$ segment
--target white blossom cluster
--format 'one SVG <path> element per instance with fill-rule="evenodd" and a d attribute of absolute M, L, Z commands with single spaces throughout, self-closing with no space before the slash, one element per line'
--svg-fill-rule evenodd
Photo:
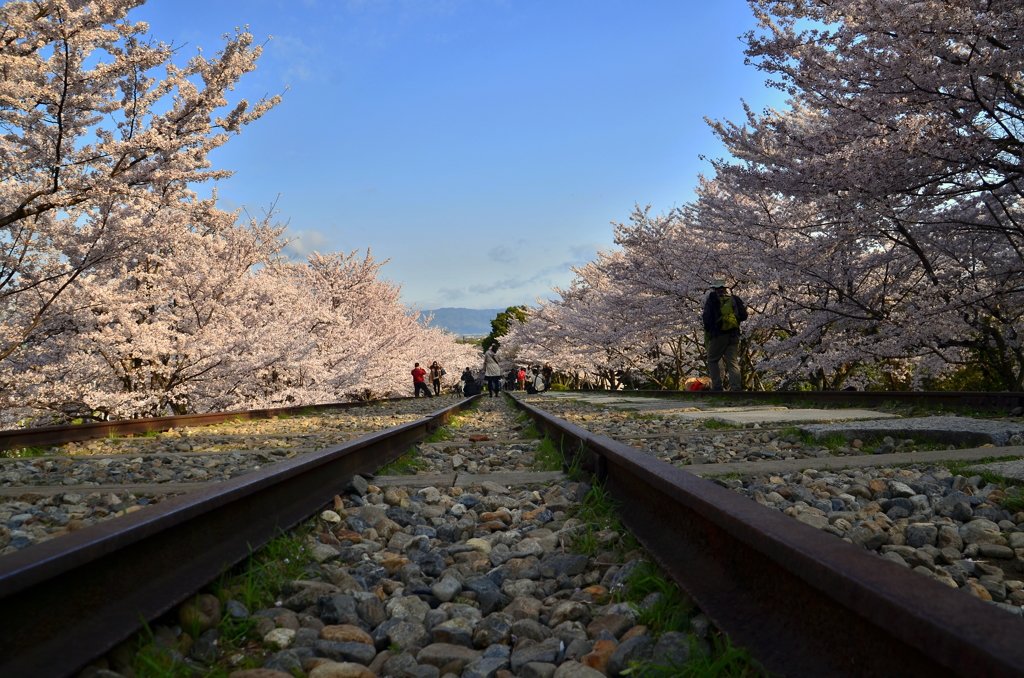
<path fill-rule="evenodd" d="M 1024 4 L 1010 0 L 927 0 L 904 3 L 849 0 L 751 0 L 760 29 L 745 36 L 748 60 L 791 96 L 786 110 L 751 111 L 742 123 L 709 122 L 731 156 L 711 161 L 715 176 L 700 179 L 695 201 L 658 218 L 637 207 L 630 224 L 616 228 L 616 250 L 577 270 L 576 280 L 553 301 L 541 303 L 511 336 L 538 360 L 550 360 L 606 383 L 632 374 L 666 385 L 700 373 L 704 342 L 700 311 L 712 278 L 724 275 L 750 308 L 751 318 L 743 327 L 747 386 L 922 386 L 963 367 L 973 368 L 993 386 L 1015 391 L 1024 388 L 1024 41 Z"/>
<path fill-rule="evenodd" d="M 378 278 L 380 267 L 369 255 L 314 255 L 295 264 L 282 259 L 282 228 L 271 223 L 273 210 L 261 221 L 218 209 L 216 192 L 202 199 L 192 187 L 231 175 L 211 167 L 208 155 L 276 105 L 281 97 L 230 103 L 227 97 L 242 77 L 254 70 L 262 49 L 245 30 L 236 30 L 213 57 L 198 52 L 182 66 L 171 63 L 176 50 L 147 36 L 148 25 L 129 21 L 127 14 L 142 0 L 38 0 L 0 4 L 0 293 L 0 411 L 57 413 L 70 417 L 124 417 L 332 401 L 410 391 L 413 361 L 474 365 L 478 357 L 399 303 L 399 287 Z"/>

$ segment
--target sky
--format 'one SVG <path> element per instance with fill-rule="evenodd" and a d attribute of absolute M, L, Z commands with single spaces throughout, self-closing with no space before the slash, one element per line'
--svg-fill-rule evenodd
<path fill-rule="evenodd" d="M 181 63 L 199 47 L 209 55 L 223 46 L 223 35 L 243 25 L 265 46 L 256 71 L 244 78 L 231 100 L 283 94 L 283 102 L 209 157 L 215 167 L 233 170 L 235 175 L 217 184 L 223 206 L 258 215 L 274 204 L 291 240 L 287 253 L 370 251 L 378 261 L 389 259 L 382 275 L 402 287 L 404 303 L 422 310 L 444 307 L 502 308 L 553 296 L 552 287 L 569 285 L 571 270 L 613 247 L 613 222 L 626 222 L 634 205 L 650 205 L 656 214 L 691 201 L 699 173 L 712 171 L 698 156 L 721 157 L 724 153 L 703 118 L 741 121 L 744 100 L 756 110 L 784 105 L 781 92 L 765 87 L 765 75 L 744 64 L 742 34 L 756 27 L 744 0 L 205 0 L 151 0 L 129 16 L 149 23 L 151 37 L 178 45 Z"/>

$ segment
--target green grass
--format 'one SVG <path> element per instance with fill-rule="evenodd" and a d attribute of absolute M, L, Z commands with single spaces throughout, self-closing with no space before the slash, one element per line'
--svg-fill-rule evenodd
<path fill-rule="evenodd" d="M 993 500 L 1002 508 L 1013 513 L 1024 510 L 1024 482 L 1013 478 L 1007 478 L 989 470 L 971 470 L 972 466 L 1004 461 L 1017 461 L 1019 456 L 993 456 L 978 460 L 956 460 L 937 462 L 955 476 L 959 475 L 969 477 L 976 475 L 980 476 L 983 482 L 993 484 L 1008 495 L 1004 498 Z"/>
<path fill-rule="evenodd" d="M 710 419 L 703 422 L 704 428 L 708 430 L 733 430 L 740 429 L 743 427 L 733 424 Z"/>
<path fill-rule="evenodd" d="M 631 603 L 637 613 L 636 623 L 647 626 L 655 638 L 667 632 L 689 632 L 691 619 L 698 611 L 686 594 L 652 562 L 641 562 L 626 580 L 619 598 Z M 632 662 L 626 675 L 647 678 L 766 678 L 772 676 L 752 658 L 747 650 L 736 647 L 728 636 L 714 631 L 710 639 L 711 653 L 703 654 L 695 638 L 691 637 L 690 660 L 682 664 L 671 662 L 659 665 L 650 661 Z M 643 609 L 639 603 L 652 593 L 659 594 L 654 603 Z"/>
<path fill-rule="evenodd" d="M 6 450 L 0 451 L 0 458 L 28 458 L 48 455 L 48 448 L 33 446 L 28 447 L 14 448 Z"/>
<path fill-rule="evenodd" d="M 556 447 L 550 438 L 543 438 L 536 450 L 534 458 L 533 469 L 539 471 L 561 471 L 564 459 L 562 453 Z"/>
<path fill-rule="evenodd" d="M 407 452 L 395 460 L 388 464 L 379 468 L 374 474 L 384 476 L 397 475 L 413 475 L 426 465 L 420 454 L 419 450 L 415 447 L 411 447 Z"/>
<path fill-rule="evenodd" d="M 278 594 L 288 582 L 306 577 L 306 569 L 313 557 L 304 545 L 308 536 L 315 528 L 315 523 L 311 521 L 289 534 L 281 534 L 262 548 L 252 553 L 245 563 L 223 574 L 211 587 L 212 593 L 223 603 L 230 599 L 239 601 L 252 611 L 274 607 Z M 208 678 L 225 678 L 233 671 L 258 667 L 261 663 L 259 656 L 249 656 L 238 666 L 227 667 L 227 658 L 246 649 L 253 641 L 261 641 L 256 632 L 256 620 L 251 618 L 237 619 L 225 615 L 218 627 L 220 638 L 218 643 L 223 659 L 202 675 Z M 196 674 L 192 668 L 174 661 L 171 649 L 157 642 L 155 635 L 147 624 L 137 638 L 133 666 L 137 678 L 193 678 Z M 185 628 L 185 632 L 194 639 L 199 633 L 199 628 Z"/>
<path fill-rule="evenodd" d="M 600 484 L 595 484 L 580 504 L 569 510 L 570 516 L 581 521 L 581 530 L 572 535 L 574 551 L 591 557 L 603 551 L 613 550 L 620 555 L 640 547 L 633 534 L 621 522 L 616 513 L 618 503 L 612 500 L 610 496 Z M 602 544 L 597 537 L 597 533 L 603 530 L 613 530 L 619 534 L 619 540 L 613 544 Z"/>
<path fill-rule="evenodd" d="M 684 632 L 688 630 L 690 619 L 698 612 L 692 602 L 679 588 L 677 584 L 666 576 L 655 564 L 648 562 L 641 562 L 626 580 L 622 597 L 624 602 L 629 602 L 636 611 L 637 617 L 637 624 L 646 625 L 655 637 L 670 631 Z M 640 607 L 641 602 L 652 593 L 659 594 L 657 601 L 645 608 Z"/>
<path fill-rule="evenodd" d="M 255 610 L 274 606 L 276 594 L 290 581 L 304 578 L 304 570 L 313 561 L 310 552 L 303 544 L 306 536 L 314 529 L 314 523 L 308 523 L 289 534 L 282 534 L 251 555 L 246 564 L 239 572 L 224 574 L 214 586 L 214 593 L 222 602 L 232 598 L 241 602 L 251 610 Z"/>
<path fill-rule="evenodd" d="M 751 657 L 747 650 L 734 646 L 730 638 L 723 634 L 714 634 L 711 639 L 712 650 L 710 654 L 704 654 L 699 651 L 695 642 L 691 646 L 691 660 L 681 665 L 670 663 L 662 665 L 656 665 L 651 662 L 634 662 L 624 675 L 648 678 L 768 678 L 776 675 L 769 672 Z"/>
<path fill-rule="evenodd" d="M 521 437 L 525 439 L 539 439 L 543 436 L 536 426 L 534 422 L 531 422 L 525 426 L 521 432 Z"/>

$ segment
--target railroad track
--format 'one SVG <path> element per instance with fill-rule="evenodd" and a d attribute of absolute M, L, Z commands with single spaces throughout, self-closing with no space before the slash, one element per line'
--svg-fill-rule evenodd
<path fill-rule="evenodd" d="M 1024 676 L 1024 621 L 877 557 L 610 438 L 596 435 L 518 399 L 515 404 L 565 449 L 573 451 L 621 505 L 621 518 L 666 572 L 686 590 L 712 620 L 772 670 L 787 676 L 854 675 L 919 675 Z M 469 404 L 462 401 L 432 416 L 278 463 L 273 466 L 166 501 L 158 505 L 0 558 L 0 603 L 5 611 L 0 643 L 0 675 L 69 675 L 137 630 L 140 619 L 157 619 L 281 530 L 294 526 L 333 501 L 354 477 L 391 461 Z M 439 443 L 452 472 L 425 476 L 374 480 L 407 486 L 474 487 L 482 481 L 466 467 L 455 468 L 458 446 Z M 59 622 L 39 612 L 57 607 L 65 612 Z M 526 478 L 492 475 L 508 482 L 530 482 Z M 515 450 L 501 458 L 515 461 Z"/>
<path fill-rule="evenodd" d="M 643 390 L 625 390 L 621 391 L 594 391 L 611 395 L 635 395 L 678 398 L 683 399 L 705 399 L 709 397 L 726 401 L 745 401 L 775 403 L 805 403 L 826 404 L 851 407 L 856 406 L 876 407 L 887 403 L 956 410 L 984 410 L 1008 413 L 1024 407 L 1024 392 L 956 392 L 876 391 L 752 391 L 730 392 Z"/>

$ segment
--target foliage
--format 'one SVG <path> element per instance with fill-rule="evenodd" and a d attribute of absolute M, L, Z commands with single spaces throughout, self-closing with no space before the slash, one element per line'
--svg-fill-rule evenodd
<path fill-rule="evenodd" d="M 595 484 L 590 489 L 582 502 L 571 510 L 571 516 L 581 522 L 580 528 L 573 535 L 573 547 L 576 552 L 592 556 L 604 550 L 610 549 L 611 545 L 601 541 L 600 532 L 614 531 L 619 536 L 614 544 L 616 552 L 620 554 L 635 550 L 639 545 L 629 530 L 625 528 L 616 514 L 617 504 L 600 484 Z"/>
<path fill-rule="evenodd" d="M 281 101 L 276 95 L 253 102 L 228 100 L 236 85 L 254 70 L 263 49 L 245 29 L 226 37 L 221 50 L 210 56 L 200 51 L 178 66 L 179 49 L 148 37 L 149 25 L 128 19 L 140 0 L 15 2 L 0 5 L 0 19 L 8 39 L 0 47 L 6 75 L 0 84 L 4 163 L 0 207 L 0 410 L 54 414 L 57 423 L 360 399 L 407 390 L 412 362 L 437 359 L 448 364 L 468 364 L 476 354 L 402 305 L 398 286 L 380 278 L 380 266 L 369 254 L 312 254 L 303 262 L 283 259 L 283 226 L 276 223 L 273 205 L 259 217 L 219 208 L 216 190 L 203 197 L 195 190 L 232 174 L 229 170 L 211 168 L 210 155 Z"/>
<path fill-rule="evenodd" d="M 495 318 L 491 321 L 492 330 L 480 343 L 481 348 L 485 351 L 489 350 L 494 343 L 499 343 L 498 339 L 504 336 L 508 333 L 510 323 L 514 321 L 525 322 L 527 318 L 527 306 L 510 306 L 504 312 L 499 312 Z"/>
<path fill-rule="evenodd" d="M 536 448 L 534 459 L 533 468 L 538 471 L 559 471 L 563 468 L 564 458 L 561 452 L 554 444 L 550 438 L 545 437 L 541 441 L 540 445 Z"/>
<path fill-rule="evenodd" d="M 615 232 L 615 249 L 574 270 L 573 283 L 529 311 L 527 322 L 514 324 L 504 341 L 532 360 L 556 360 L 582 386 L 648 385 L 673 389 L 704 371 L 705 352 L 701 310 L 711 278 L 725 276 L 750 309 L 740 348 L 745 388 L 875 389 L 956 388 L 1016 391 L 1024 387 L 1024 110 L 1024 58 L 1014 46 L 1024 26 L 1024 9 L 1017 3 L 925 0 L 911 4 L 813 0 L 754 0 L 750 4 L 760 28 L 745 35 L 748 60 L 790 96 L 785 110 L 750 111 L 741 122 L 708 121 L 729 155 L 710 159 L 713 175 L 700 178 L 694 201 L 657 217 L 641 206 Z"/>

